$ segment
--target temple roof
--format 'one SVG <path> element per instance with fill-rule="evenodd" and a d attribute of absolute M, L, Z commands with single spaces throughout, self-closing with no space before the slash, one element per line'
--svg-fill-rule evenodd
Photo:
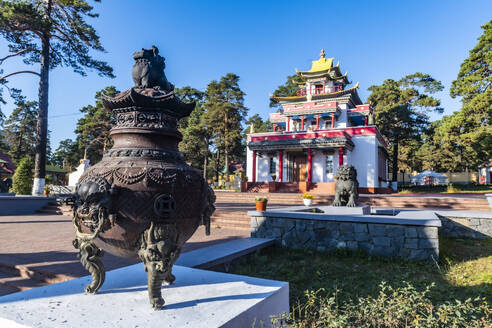
<path fill-rule="evenodd" d="M 331 80 L 338 80 L 342 79 L 342 83 L 349 84 L 346 72 L 343 76 L 340 70 L 339 63 L 335 66 L 333 66 L 333 62 L 334 58 L 325 58 L 325 53 L 323 48 L 321 51 L 320 57 L 318 60 L 312 61 L 312 68 L 308 71 L 296 71 L 303 80 L 308 80 L 325 78 Z"/>
<path fill-rule="evenodd" d="M 357 91 L 360 83 L 356 83 L 356 85 L 350 88 L 343 90 L 335 92 L 323 94 L 315 94 L 311 95 L 312 100 L 321 99 L 327 99 L 337 97 L 344 95 L 352 95 L 354 98 L 354 104 L 357 105 L 363 104 L 359 97 Z M 280 102 L 291 102 L 308 101 L 307 96 L 297 96 L 279 97 L 275 97 L 271 96 L 272 99 Z"/>

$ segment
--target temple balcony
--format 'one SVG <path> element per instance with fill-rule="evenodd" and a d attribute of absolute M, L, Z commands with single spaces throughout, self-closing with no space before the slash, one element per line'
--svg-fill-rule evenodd
<path fill-rule="evenodd" d="M 343 86 L 325 86 L 324 91 L 323 88 L 315 88 L 311 94 L 318 95 L 330 94 L 333 93 L 338 92 L 343 90 Z M 305 96 L 308 94 L 306 90 L 307 89 L 301 89 L 297 91 L 297 96 Z"/>

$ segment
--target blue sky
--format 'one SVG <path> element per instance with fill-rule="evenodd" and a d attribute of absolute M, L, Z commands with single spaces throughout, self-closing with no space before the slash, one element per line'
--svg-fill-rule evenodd
<path fill-rule="evenodd" d="M 148 48 L 155 44 L 166 59 L 166 76 L 177 88 L 187 85 L 204 90 L 209 82 L 231 72 L 240 76 L 240 86 L 246 93 L 245 102 L 250 115 L 259 114 L 264 118 L 269 117 L 269 94 L 297 69 L 302 70 L 310 69 L 311 61 L 318 59 L 320 50 L 324 48 L 327 56 L 339 60 L 342 71 L 347 71 L 351 81 L 360 83 L 359 91 L 363 102 L 368 98 L 368 86 L 381 83 L 387 78 L 397 79 L 417 71 L 428 73 L 445 84 L 445 90 L 436 96 L 441 99 L 446 115 L 460 109 L 460 100 L 449 98 L 449 87 L 457 75 L 461 63 L 475 45 L 482 31 L 480 26 L 492 19 L 492 1 L 479 0 L 469 1 L 278 1 L 158 1 L 104 0 L 94 6 L 100 17 L 90 21 L 97 30 L 107 53 L 93 53 L 96 58 L 106 60 L 115 69 L 116 79 L 102 78 L 90 71 L 85 78 L 66 68 L 55 68 L 50 77 L 49 125 L 53 150 L 64 138 L 73 138 L 79 109 L 94 102 L 95 92 L 109 85 L 114 85 L 120 90 L 125 90 L 133 85 L 131 77 L 132 53 L 143 47 Z M 10 79 L 10 85 L 21 88 L 27 97 L 37 100 L 38 81 L 34 75 L 19 75 Z M 6 61 L 2 67 L 6 73 L 24 67 L 19 60 Z M 5 41 L 0 41 L 0 55 L 7 52 Z M 1 109 L 8 116 L 13 108 L 11 103 Z M 438 119 L 440 115 L 432 115 L 432 119 Z"/>

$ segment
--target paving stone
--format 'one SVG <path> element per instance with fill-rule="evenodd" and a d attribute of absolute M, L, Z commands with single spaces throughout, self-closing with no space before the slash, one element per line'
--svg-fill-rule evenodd
<path fill-rule="evenodd" d="M 433 227 L 419 227 L 418 229 L 417 227 L 418 237 L 423 238 L 438 238 L 438 232 L 437 228 Z"/>
<path fill-rule="evenodd" d="M 405 227 L 401 226 L 393 225 L 387 225 L 385 235 L 389 237 L 404 236 L 405 234 Z"/>
<path fill-rule="evenodd" d="M 415 238 L 418 237 L 417 233 L 417 229 L 414 227 L 405 227 L 405 237 L 411 238 Z"/>
<path fill-rule="evenodd" d="M 380 236 L 384 236 L 385 234 L 385 225 L 377 224 L 368 224 L 368 227 L 370 235 L 375 237 Z"/>
<path fill-rule="evenodd" d="M 369 241 L 370 239 L 370 237 L 368 233 L 355 233 L 354 236 L 355 240 L 360 242 L 361 241 Z"/>
<path fill-rule="evenodd" d="M 390 240 L 390 238 L 386 237 L 373 237 L 372 239 L 375 246 L 380 246 L 389 247 L 391 245 Z"/>
<path fill-rule="evenodd" d="M 417 249 L 418 247 L 418 243 L 419 239 L 417 238 L 405 238 L 405 240 L 404 247 L 410 249 Z"/>
<path fill-rule="evenodd" d="M 367 224 L 354 224 L 354 232 L 357 233 L 368 233 L 368 231 Z"/>
<path fill-rule="evenodd" d="M 420 239 L 419 242 L 419 248 L 436 248 L 436 250 L 439 246 L 439 244 L 438 239 Z"/>

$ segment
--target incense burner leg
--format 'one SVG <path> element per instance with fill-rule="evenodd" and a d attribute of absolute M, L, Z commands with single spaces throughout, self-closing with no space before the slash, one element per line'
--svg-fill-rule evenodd
<path fill-rule="evenodd" d="M 105 270 L 101 259 L 104 255 L 104 251 L 98 248 L 95 244 L 90 241 L 84 240 L 78 238 L 73 241 L 73 247 L 79 250 L 79 257 L 81 262 L 85 269 L 89 271 L 92 277 L 92 282 L 85 287 L 85 292 L 89 294 L 95 294 L 100 288 L 103 284 L 105 280 Z"/>
<path fill-rule="evenodd" d="M 150 228 L 144 231 L 141 236 L 138 251 L 139 258 L 144 262 L 145 269 L 147 273 L 149 300 L 154 310 L 160 310 L 165 303 L 161 293 L 161 289 L 163 282 L 171 283 L 176 279 L 172 274 L 172 267 L 179 254 L 179 248 L 177 245 L 177 230 L 175 225 L 169 224 L 155 224 L 152 222 Z"/>

